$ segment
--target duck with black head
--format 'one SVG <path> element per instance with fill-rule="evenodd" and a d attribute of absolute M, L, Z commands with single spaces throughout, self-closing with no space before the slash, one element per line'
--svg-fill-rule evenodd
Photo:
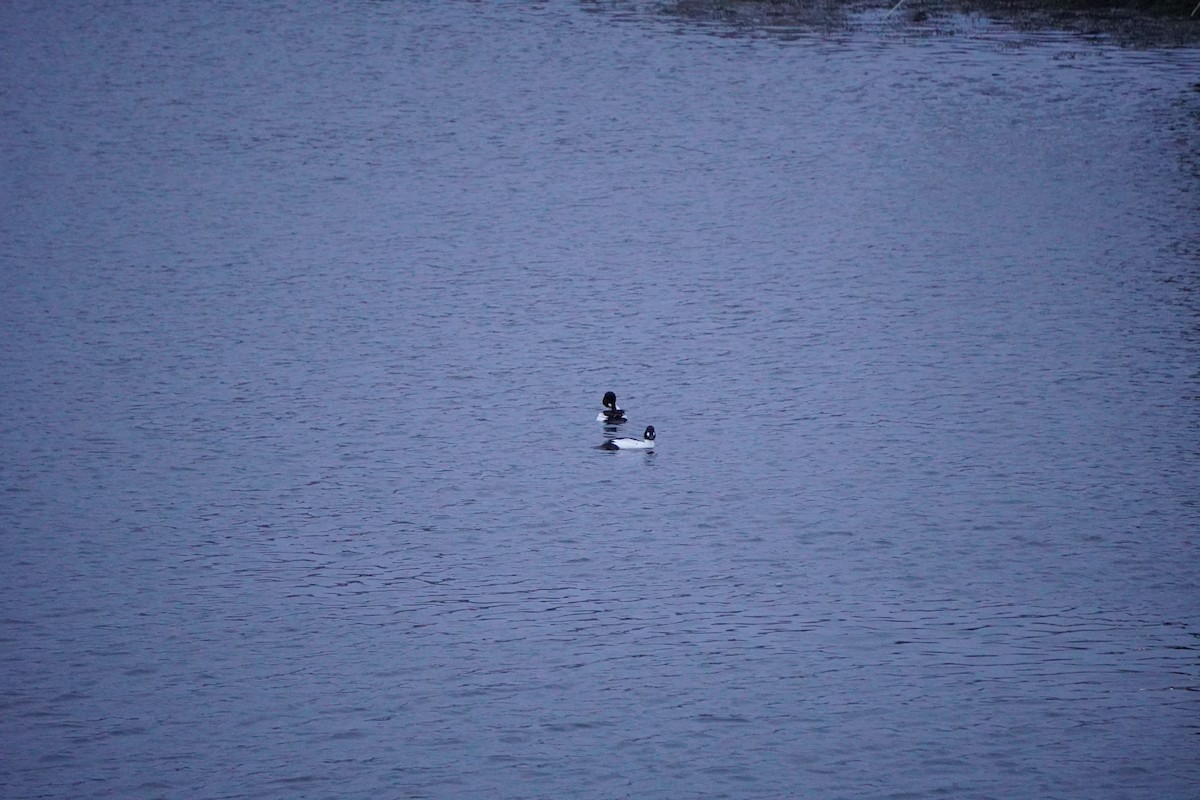
<path fill-rule="evenodd" d="M 607 424 L 620 424 L 627 421 L 624 410 L 617 406 L 617 398 L 614 392 L 608 390 L 603 397 L 602 402 L 603 409 L 597 416 L 597 421 Z"/>
<path fill-rule="evenodd" d="M 654 448 L 656 435 L 655 430 L 653 426 L 647 426 L 641 439 L 629 437 L 623 437 L 610 440 L 599 446 L 601 449 L 610 450 L 646 450 Z"/>

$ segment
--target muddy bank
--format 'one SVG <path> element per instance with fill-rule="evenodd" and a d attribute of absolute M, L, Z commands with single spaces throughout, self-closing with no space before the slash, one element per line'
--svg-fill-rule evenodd
<path fill-rule="evenodd" d="M 828 0 L 676 0 L 663 6 L 667 13 L 748 28 L 794 28 L 818 30 L 843 29 L 882 22 L 901 28 L 907 26 L 926 34 L 933 28 L 953 32 L 955 20 L 968 16 L 983 16 L 1027 30 L 1064 30 L 1105 37 L 1130 47 L 1200 47 L 1200 0 L 1014 0 Z"/>

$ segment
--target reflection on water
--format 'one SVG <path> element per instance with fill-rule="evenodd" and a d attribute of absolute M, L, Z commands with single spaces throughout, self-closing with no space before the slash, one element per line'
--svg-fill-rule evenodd
<path fill-rule="evenodd" d="M 1198 436 L 1195 165 L 1200 139 L 1195 49 L 1130 51 L 1065 35 L 1015 33 L 994 22 L 948 37 L 869 29 L 763 37 L 620 6 L 483 7 L 458 3 L 209 10 L 171 3 L 78 10 L 12 5 L 2 8 L 4 191 L 0 193 L 4 345 L 0 350 L 0 521 L 5 532 L 0 572 L 0 778 L 7 796 L 859 797 L 892 796 L 1185 797 L 1196 784 Z M 599 453 L 598 399 L 613 388 L 630 418 L 620 435 L 658 432 L 654 453 Z"/>

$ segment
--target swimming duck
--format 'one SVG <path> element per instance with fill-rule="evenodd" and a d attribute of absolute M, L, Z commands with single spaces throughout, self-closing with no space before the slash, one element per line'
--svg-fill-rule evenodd
<path fill-rule="evenodd" d="M 653 426 L 648 426 L 644 432 L 643 438 L 639 439 L 624 437 L 610 440 L 601 445 L 601 449 L 612 450 L 627 450 L 650 449 L 655 446 L 655 430 Z"/>
<path fill-rule="evenodd" d="M 597 415 L 597 421 L 609 424 L 616 424 L 623 423 L 627 421 L 623 410 L 617 407 L 617 398 L 614 392 L 608 390 L 603 397 L 602 402 L 604 409 Z"/>

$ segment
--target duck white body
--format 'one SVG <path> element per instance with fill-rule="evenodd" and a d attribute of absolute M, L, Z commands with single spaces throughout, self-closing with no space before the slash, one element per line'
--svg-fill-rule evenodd
<path fill-rule="evenodd" d="M 653 426 L 648 426 L 645 431 L 642 439 L 623 437 L 610 440 L 601 445 L 601 449 L 614 450 L 641 450 L 652 449 L 655 445 L 655 430 Z"/>
<path fill-rule="evenodd" d="M 602 404 L 604 408 L 597 416 L 597 421 L 609 424 L 619 424 L 627 421 L 623 410 L 617 406 L 617 399 L 614 392 L 608 391 L 604 396 L 602 400 Z"/>

